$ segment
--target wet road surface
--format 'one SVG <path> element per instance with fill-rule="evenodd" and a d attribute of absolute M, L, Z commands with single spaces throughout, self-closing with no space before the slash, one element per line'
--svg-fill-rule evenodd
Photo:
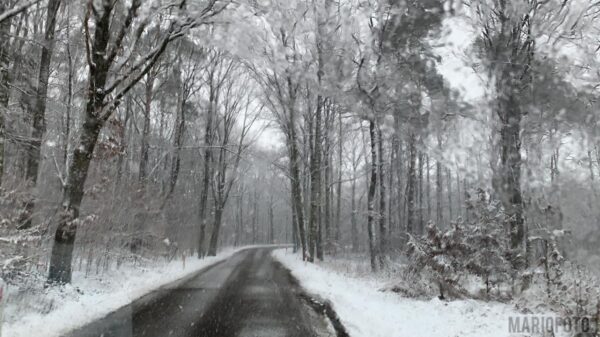
<path fill-rule="evenodd" d="M 327 325 L 306 306 L 298 296 L 299 288 L 287 270 L 272 258 L 270 248 L 256 248 L 241 251 L 225 261 L 212 266 L 181 284 L 157 292 L 67 335 L 69 337 L 278 337 L 296 337 L 329 336 Z"/>

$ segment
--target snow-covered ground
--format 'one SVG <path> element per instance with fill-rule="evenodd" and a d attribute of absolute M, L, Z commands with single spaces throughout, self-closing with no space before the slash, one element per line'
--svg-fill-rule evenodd
<path fill-rule="evenodd" d="M 509 333 L 509 317 L 522 316 L 511 305 L 507 304 L 469 300 L 460 300 L 447 302 L 436 299 L 426 301 L 404 298 L 395 293 L 379 291 L 386 287 L 386 281 L 375 278 L 359 277 L 340 273 L 324 265 L 305 263 L 298 254 L 292 254 L 290 250 L 279 249 L 273 252 L 274 257 L 289 269 L 305 290 L 330 301 L 342 322 L 352 337 L 482 337 L 498 337 L 517 336 Z"/>
<path fill-rule="evenodd" d="M 4 325 L 1 336 L 20 337 L 42 336 L 47 337 L 59 336 L 73 329 L 100 318 L 113 311 L 126 305 L 160 287 L 183 278 L 213 264 L 226 259 L 236 252 L 249 247 L 233 248 L 225 249 L 215 257 L 210 257 L 200 260 L 193 258 L 186 259 L 185 268 L 181 259 L 144 268 L 125 266 L 102 275 L 85 277 L 84 272 L 74 272 L 72 285 L 64 287 L 52 287 L 40 294 L 34 295 L 45 297 L 36 299 L 34 303 L 43 303 L 44 307 L 26 306 L 16 302 L 10 302 L 5 309 Z"/>

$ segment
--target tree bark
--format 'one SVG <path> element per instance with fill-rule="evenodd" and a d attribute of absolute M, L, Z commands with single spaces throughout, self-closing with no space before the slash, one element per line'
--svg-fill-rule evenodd
<path fill-rule="evenodd" d="M 66 48 L 68 69 L 66 102 L 65 103 L 66 107 L 65 116 L 65 130 L 63 136 L 64 141 L 63 148 L 63 163 L 66 169 L 68 163 L 68 153 L 71 134 L 71 122 L 73 94 L 74 74 L 75 68 L 74 70 L 73 57 L 71 51 L 71 43 L 67 41 Z M 66 31 L 67 37 L 70 42 L 71 35 L 71 27 L 70 23 L 67 23 Z M 67 16 L 71 17 L 70 16 L 70 6 L 67 6 Z M 126 126 L 125 122 L 124 129 Z"/>
<path fill-rule="evenodd" d="M 337 180 L 338 178 L 337 186 L 336 215 L 335 236 L 335 240 L 338 245 L 341 238 L 341 212 L 342 190 L 343 168 L 343 131 L 342 114 L 338 110 L 338 125 L 339 129 L 338 136 L 338 165 Z"/>
<path fill-rule="evenodd" d="M 222 217 L 224 209 L 224 204 L 219 204 L 215 209 L 214 222 L 214 226 L 210 237 L 208 253 L 209 256 L 216 256 L 217 250 L 220 231 L 220 227 L 222 222 Z"/>
<path fill-rule="evenodd" d="M 151 123 L 151 110 L 153 98 L 153 87 L 156 78 L 154 74 L 148 74 L 146 78 L 144 102 L 144 121 L 141 142 L 141 155 L 138 173 L 138 180 L 142 187 L 146 185 L 149 156 L 149 142 Z"/>
<path fill-rule="evenodd" d="M 319 207 L 321 200 L 321 148 L 322 144 L 321 137 L 321 127 L 322 99 L 320 94 L 317 99 L 317 106 L 314 121 L 314 137 L 311 137 L 310 146 L 311 153 L 310 164 L 311 195 L 310 202 L 309 232 L 308 241 L 308 261 L 313 262 L 316 255 L 317 241 L 319 233 L 319 221 L 320 216 Z"/>
<path fill-rule="evenodd" d="M 510 236 L 511 248 L 518 251 L 522 246 L 524 238 L 524 230 L 523 207 L 520 184 L 521 171 L 520 136 L 520 128 L 521 114 L 511 109 L 501 127 L 501 141 L 502 145 L 501 156 L 501 179 L 503 190 L 501 200 L 509 218 Z M 517 267 L 518 263 L 516 260 L 519 253 L 515 251 L 513 255 L 513 266 Z"/>
<path fill-rule="evenodd" d="M 378 265 L 378 249 L 375 235 L 375 211 L 376 193 L 378 178 L 377 143 L 375 127 L 375 121 L 370 120 L 369 123 L 370 146 L 371 162 L 369 188 L 368 186 L 367 215 L 367 227 L 369 243 L 369 247 L 371 268 L 373 272 L 377 271 Z"/>
<path fill-rule="evenodd" d="M 131 97 L 127 97 L 125 105 L 125 115 L 121 122 L 119 130 L 119 136 L 120 146 L 117 161 L 116 188 L 120 184 L 123 174 L 123 164 L 126 158 L 127 141 L 126 139 L 128 122 L 132 114 L 131 103 Z"/>
<path fill-rule="evenodd" d="M 204 141 L 205 150 L 204 153 L 203 174 L 201 191 L 199 203 L 199 220 L 200 224 L 197 250 L 198 248 L 198 257 L 201 258 L 206 254 L 204 246 L 206 228 L 207 224 L 207 219 L 208 195 L 210 187 L 210 178 L 212 175 L 212 149 L 211 147 L 213 143 L 213 121 L 215 113 L 214 109 L 215 109 L 217 102 L 217 96 L 215 92 L 216 89 L 214 83 L 214 71 L 211 70 L 209 82 L 209 97 L 208 108 L 206 114 Z"/>
<path fill-rule="evenodd" d="M 35 187 L 37 181 L 41 152 L 42 141 L 45 131 L 45 116 L 50 69 L 50 65 L 55 43 L 55 29 L 58 10 L 61 2 L 60 0 L 49 0 L 47 10 L 47 15 L 39 65 L 39 71 L 37 79 L 37 85 L 33 109 L 30 113 L 33 119 L 33 125 L 32 139 L 34 140 L 32 148 L 28 151 L 28 155 L 26 173 L 26 178 L 30 180 Z M 28 209 L 33 209 L 33 200 L 29 204 Z"/>
<path fill-rule="evenodd" d="M 457 217 L 461 217 L 462 216 L 463 208 L 463 203 L 461 199 L 461 190 L 460 177 L 458 167 L 455 173 L 456 181 L 456 188 L 457 196 L 456 194 L 457 202 Z"/>
<path fill-rule="evenodd" d="M 443 193 L 443 184 L 442 165 L 441 160 L 437 158 L 436 163 L 436 218 L 437 226 L 443 226 L 443 218 L 444 220 L 443 213 L 442 203 Z M 441 139 L 438 134 L 438 147 L 439 155 L 441 155 Z"/>
<path fill-rule="evenodd" d="M 416 199 L 417 178 L 416 169 L 417 171 L 416 162 L 416 136 L 411 133 L 409 141 L 409 154 L 410 158 L 409 160 L 407 188 L 407 205 L 408 209 L 407 216 L 406 229 L 406 233 L 411 234 L 415 234 L 415 226 L 417 225 L 416 210 L 416 204 L 415 197 Z"/>
<path fill-rule="evenodd" d="M 432 210 L 431 199 L 431 190 L 430 163 L 430 159 L 429 155 L 426 155 L 426 166 L 427 186 L 426 192 L 427 206 L 427 222 L 431 221 Z"/>
<path fill-rule="evenodd" d="M 449 220 L 452 221 L 454 220 L 453 208 L 452 189 L 452 177 L 451 172 L 449 168 L 446 168 L 446 172 L 447 192 L 448 204 Z"/>
<path fill-rule="evenodd" d="M 356 157 L 356 149 L 352 148 L 352 174 L 351 197 L 351 220 L 350 218 L 351 225 L 351 232 L 352 252 L 358 252 L 359 248 L 359 242 L 357 222 L 357 214 L 358 212 L 356 202 L 356 182 L 358 178 L 357 173 L 357 169 L 360 161 Z"/>
<path fill-rule="evenodd" d="M 187 102 L 187 98 L 184 92 L 183 83 L 181 83 L 181 71 L 179 63 L 175 69 L 174 75 L 179 86 L 178 91 L 177 108 L 176 113 L 175 126 L 174 143 L 173 145 L 174 149 L 171 166 L 169 181 L 169 188 L 167 194 L 167 198 L 171 196 L 176 186 L 179 174 L 181 163 L 180 153 L 183 145 L 185 126 L 185 109 Z"/>
<path fill-rule="evenodd" d="M 424 176 L 423 178 L 424 160 L 424 155 L 422 151 L 419 151 L 418 156 L 418 228 L 417 233 L 420 235 L 424 234 L 424 213 L 423 215 L 424 209 L 423 205 L 424 197 L 423 184 Z"/>
<path fill-rule="evenodd" d="M 378 141 L 378 170 L 379 196 L 379 249 L 378 253 L 379 267 L 383 269 L 385 264 L 385 257 L 387 253 L 387 238 L 388 234 L 386 225 L 386 187 L 384 161 L 385 156 L 383 142 L 384 142 L 382 132 L 380 127 L 377 127 Z"/>
<path fill-rule="evenodd" d="M 4 116 L 8 108 L 10 92 L 10 88 L 9 84 L 10 80 L 10 51 L 10 41 L 9 37 L 10 33 L 11 21 L 12 20 L 8 19 L 0 22 L 0 186 L 2 186 L 4 169 L 5 155 L 5 127 Z M 4 12 L 8 9 L 6 1 L 0 1 L 0 13 Z"/>
<path fill-rule="evenodd" d="M 521 191 L 521 144 L 520 133 L 523 114 L 519 100 L 521 93 L 531 80 L 530 74 L 535 48 L 535 41 L 532 35 L 532 23 L 537 12 L 533 7 L 539 5 L 533 2 L 527 4 L 530 8 L 525 8 L 525 15 L 518 14 L 514 15 L 507 7 L 507 1 L 501 1 L 494 4 L 494 8 L 488 13 L 491 17 L 489 22 L 496 21 L 495 26 L 491 27 L 492 31 L 484 31 L 483 38 L 487 53 L 490 57 L 490 64 L 494 77 L 493 85 L 496 93 L 496 101 L 493 107 L 493 112 L 498 116 L 500 124 L 500 165 L 494 172 L 493 182 L 495 191 L 502 203 L 506 214 L 509 220 L 510 243 L 512 251 L 510 259 L 514 270 L 520 269 L 524 266 L 522 260 L 525 232 L 523 214 L 523 203 Z"/>
<path fill-rule="evenodd" d="M 271 194 L 270 198 L 269 207 L 268 217 L 269 215 L 269 242 L 270 244 L 274 244 L 274 233 L 275 229 L 274 222 L 274 216 L 273 201 L 273 197 Z"/>
<path fill-rule="evenodd" d="M 402 227 L 405 223 L 406 213 L 406 199 L 405 190 L 407 187 L 404 183 L 404 173 L 403 152 L 404 146 L 398 135 L 397 140 L 396 167 L 395 173 L 396 175 L 396 207 L 398 212 L 397 219 L 398 219 L 397 228 L 398 232 L 402 232 L 404 228 Z"/>
<path fill-rule="evenodd" d="M 84 124 L 68 170 L 66 185 L 63 191 L 62 213 L 60 214 L 58 226 L 54 238 L 54 244 L 52 248 L 48 281 L 59 283 L 69 283 L 71 279 L 71 261 L 77 229 L 77 224 L 76 220 L 79 216 L 80 207 L 84 193 L 84 187 L 96 143 L 103 123 L 95 116 L 94 112 L 102 110 L 101 104 L 104 98 L 95 96 L 95 99 L 88 98 Z M 94 95 L 92 90 L 88 95 Z"/>
<path fill-rule="evenodd" d="M 290 159 L 289 163 L 290 169 L 291 199 L 295 212 L 299 236 L 302 250 L 303 260 L 307 260 L 308 256 L 306 241 L 306 235 L 304 223 L 304 214 L 302 198 L 302 184 L 300 176 L 300 158 L 298 148 L 295 126 L 295 109 L 292 102 L 289 111 L 289 117 L 286 129 L 287 141 L 287 145 Z"/>

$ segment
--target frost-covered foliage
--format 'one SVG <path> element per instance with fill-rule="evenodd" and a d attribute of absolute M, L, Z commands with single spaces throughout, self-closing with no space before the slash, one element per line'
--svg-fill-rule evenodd
<path fill-rule="evenodd" d="M 466 263 L 466 269 L 484 280 L 486 295 L 489 296 L 492 287 L 497 286 L 502 282 L 507 281 L 509 277 L 510 267 L 507 254 L 508 240 L 505 228 L 505 216 L 499 201 L 493 200 L 481 189 L 478 189 L 476 195 L 467 200 L 467 211 L 472 213 L 470 217 L 473 221 L 467 224 L 468 228 L 467 239 L 472 252 L 469 256 Z"/>
<path fill-rule="evenodd" d="M 572 317 L 575 316 L 597 317 L 600 303 L 600 283 L 597 275 L 591 272 L 586 267 L 572 263 L 568 261 L 565 261 L 550 270 L 550 276 L 546 275 L 546 271 L 542 268 L 538 268 L 537 272 L 533 275 L 533 281 L 530 287 L 515 299 L 515 304 L 521 311 L 528 312 L 534 312 L 542 310 L 550 310 L 564 316 Z"/>
<path fill-rule="evenodd" d="M 44 232 L 44 226 L 37 226 L 25 229 L 21 228 L 22 224 L 31 216 L 26 209 L 26 204 L 31 198 L 30 192 L 25 188 L 21 186 L 15 186 L 13 187 L 5 186 L 0 188 L 0 277 L 9 284 L 18 285 L 25 289 L 37 280 L 35 273 L 39 259 L 40 252 L 36 253 L 34 248 L 39 246 Z"/>
<path fill-rule="evenodd" d="M 408 244 L 408 254 L 412 261 L 411 268 L 422 271 L 438 285 L 440 298 L 451 297 L 478 296 L 478 294 L 471 294 L 466 290 L 470 287 L 468 283 L 474 279 L 481 279 L 485 287 L 485 297 L 490 298 L 494 286 L 498 290 L 495 295 L 501 295 L 500 288 L 501 283 L 507 281 L 510 277 L 510 265 L 508 261 L 508 245 L 505 227 L 505 218 L 500 203 L 491 199 L 481 188 L 472 199 L 467 200 L 467 208 L 470 213 L 470 221 L 459 220 L 451 225 L 450 229 L 443 231 L 430 222 L 427 228 L 427 234 L 421 238 L 411 237 Z"/>
<path fill-rule="evenodd" d="M 531 283 L 526 291 L 518 297 L 516 302 L 519 307 L 528 310 L 533 310 L 542 308 L 552 310 L 566 316 L 582 316 L 595 317 L 598 313 L 598 306 L 600 302 L 600 283 L 597 275 L 592 272 L 585 266 L 577 264 L 565 258 L 561 252 L 561 248 L 558 241 L 562 235 L 559 231 L 545 231 L 545 235 L 529 237 L 529 241 L 541 246 L 542 253 L 533 260 L 529 269 L 525 272 L 531 279 Z"/>
<path fill-rule="evenodd" d="M 440 298 L 464 296 L 466 293 L 460 282 L 462 277 L 465 275 L 466 267 L 464 263 L 471 250 L 466 241 L 466 237 L 463 225 L 457 222 L 452 225 L 451 229 L 445 232 L 441 231 L 434 225 L 430 223 L 426 229 L 427 233 L 423 238 L 419 239 L 411 237 L 408 243 L 408 254 L 413 262 L 412 267 L 418 270 L 426 269 L 433 282 L 438 285 Z"/>

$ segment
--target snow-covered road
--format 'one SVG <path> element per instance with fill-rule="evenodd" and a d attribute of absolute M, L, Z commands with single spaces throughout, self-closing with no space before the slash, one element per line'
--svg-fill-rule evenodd
<path fill-rule="evenodd" d="M 331 335 L 326 322 L 312 311 L 297 295 L 298 289 L 287 270 L 274 260 L 271 255 L 272 248 L 254 248 L 238 252 L 225 261 L 215 264 L 191 279 L 171 287 L 161 289 L 109 315 L 67 335 L 69 337 L 167 337 L 232 337 L 236 336 L 287 337 L 306 337 Z"/>
<path fill-rule="evenodd" d="M 63 336 L 72 330 L 98 320 L 116 311 L 125 312 L 131 309 L 131 303 L 142 303 L 152 299 L 164 289 L 185 283 L 200 273 L 207 271 L 213 266 L 228 259 L 241 250 L 252 247 L 226 248 L 216 256 L 200 259 L 190 258 L 184 265 L 180 259 L 165 263 L 149 263 L 144 266 L 123 265 L 118 269 L 104 274 L 87 276 L 84 271 L 75 271 L 72 284 L 64 287 L 53 287 L 28 295 L 25 300 L 19 298 L 14 289 L 9 288 L 4 297 L 9 299 L 5 308 L 4 323 L 2 327 L 2 337 L 30 337 L 34 336 L 53 337 Z"/>

